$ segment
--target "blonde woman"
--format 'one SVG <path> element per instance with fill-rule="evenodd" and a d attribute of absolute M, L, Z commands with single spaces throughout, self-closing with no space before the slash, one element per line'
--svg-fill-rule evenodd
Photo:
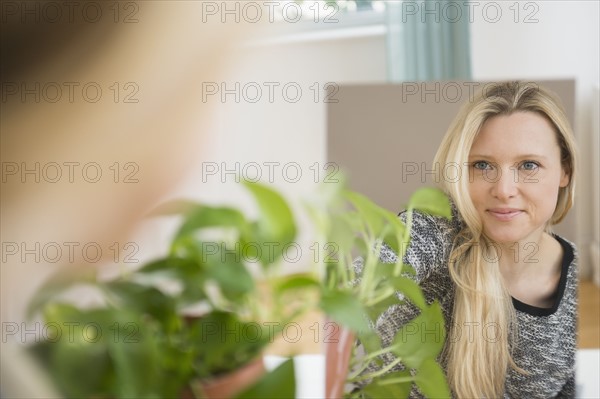
<path fill-rule="evenodd" d="M 456 165 L 461 174 L 459 179 L 441 180 L 443 189 L 451 199 L 453 211 L 452 221 L 415 212 L 413 219 L 412 241 L 404 260 L 417 270 L 416 276 L 429 303 L 436 299 L 442 304 L 447 330 L 445 346 L 440 358 L 455 398 L 529 398 L 574 397 L 575 386 L 574 369 L 576 341 L 577 279 L 576 247 L 568 240 L 552 233 L 551 226 L 560 222 L 572 206 L 575 184 L 576 151 L 572 132 L 562 107 L 556 98 L 538 85 L 513 82 L 490 85 L 472 101 L 464 105 L 446 133 L 434 160 L 440 170 L 447 164 Z M 376 326 L 385 346 L 389 344 L 398 330 L 416 316 L 416 309 L 408 305 L 396 305 L 379 316 Z M 383 261 L 395 263 L 397 256 L 385 245 L 381 256 Z M 422 397 L 414 386 L 410 397 Z"/>

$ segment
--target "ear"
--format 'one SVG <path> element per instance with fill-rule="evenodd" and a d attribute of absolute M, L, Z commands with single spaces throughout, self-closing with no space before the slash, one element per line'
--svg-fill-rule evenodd
<path fill-rule="evenodd" d="M 559 187 L 563 188 L 567 186 L 569 184 L 570 180 L 570 168 L 567 167 L 569 166 L 563 166 L 561 169 L 561 178 L 560 182 Z"/>

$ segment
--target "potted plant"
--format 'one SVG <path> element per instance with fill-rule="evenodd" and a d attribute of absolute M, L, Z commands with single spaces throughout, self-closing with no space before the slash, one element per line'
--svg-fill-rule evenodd
<path fill-rule="evenodd" d="M 404 327 L 398 331 L 391 345 L 384 347 L 373 327 L 378 316 L 389 307 L 402 301 L 409 301 L 420 310 L 419 316 L 411 322 L 430 330 L 445 331 L 443 316 L 438 302 L 427 304 L 419 286 L 410 278 L 414 271 L 409 265 L 403 264 L 404 255 L 409 245 L 413 211 L 418 210 L 429 214 L 451 218 L 449 199 L 440 191 L 432 188 L 421 188 L 412 195 L 406 207 L 406 225 L 399 218 L 358 193 L 334 187 L 327 200 L 312 208 L 315 219 L 321 222 L 321 229 L 327 242 L 334 242 L 339 256 L 335 261 L 327 263 L 322 296 L 322 306 L 329 317 L 339 325 L 338 336 L 327 348 L 327 398 L 342 397 L 345 383 L 352 383 L 361 388 L 347 395 L 351 397 L 386 398 L 408 397 L 413 381 L 427 397 L 450 397 L 444 374 L 436 360 L 442 349 L 444 339 L 421 340 L 421 336 L 408 333 Z M 379 258 L 381 246 L 384 242 L 399 255 L 395 264 L 383 264 Z M 358 338 L 362 345 L 364 353 L 354 353 L 354 337 Z M 385 365 L 381 358 L 386 354 L 395 354 L 395 361 Z M 356 270 L 355 260 L 357 256 L 362 258 L 360 270 Z M 394 367 L 402 361 L 406 368 L 395 372 Z"/>
<path fill-rule="evenodd" d="M 262 378 L 261 351 L 281 332 L 281 328 L 307 310 L 319 308 L 339 327 L 346 344 L 331 361 L 336 363 L 341 379 L 337 391 L 328 391 L 328 397 L 338 397 L 348 374 L 347 362 L 352 363 L 351 381 L 365 381 L 359 394 L 371 397 L 407 395 L 407 386 L 415 381 L 426 394 L 445 394 L 447 390 L 443 374 L 435 361 L 440 346 L 429 343 L 404 345 L 400 342 L 384 349 L 371 326 L 374 318 L 396 301 L 398 290 L 421 309 L 420 321 L 444 323 L 438 305 L 426 305 L 418 286 L 405 275 L 411 268 L 401 263 L 384 267 L 378 259 L 379 242 L 384 241 L 400 254 L 405 250 L 410 230 L 410 213 L 414 208 L 448 217 L 447 199 L 438 191 L 427 189 L 416 191 L 408 205 L 409 215 L 406 227 L 394 215 L 375 205 L 365 197 L 336 185 L 328 184 L 310 209 L 321 238 L 336 246 L 337 259 L 325 259 L 304 274 L 282 275 L 281 270 L 283 250 L 296 238 L 296 227 L 290 207 L 280 195 L 262 184 L 244 182 L 259 207 L 259 217 L 252 221 L 236 208 L 177 202 L 161 206 L 155 214 L 183 216 L 182 222 L 173 239 L 168 255 L 107 281 L 99 278 L 96 271 L 85 266 L 61 271 L 44 285 L 31 302 L 30 313 L 41 312 L 49 332 L 45 340 L 32 348 L 51 374 L 59 389 L 68 397 L 102 398 L 235 397 L 294 397 L 294 369 L 290 360 Z M 60 293 L 77 284 L 86 284 L 98 292 L 102 300 L 97 307 L 84 309 L 61 299 Z M 411 361 L 406 364 L 417 371 L 416 378 L 406 371 L 387 373 L 392 368 L 382 364 L 378 356 L 388 351 Z M 352 356 L 353 337 L 358 337 L 367 351 L 363 357 Z M 351 264 L 357 254 L 365 258 L 362 273 L 359 277 Z M 250 375 L 249 381 L 228 380 L 232 374 Z M 381 367 L 376 373 L 363 373 L 371 363 Z M 229 391 L 213 391 L 220 386 Z"/>
<path fill-rule="evenodd" d="M 259 207 L 261 217 L 250 221 L 238 209 L 181 202 L 171 203 L 159 208 L 156 213 L 163 215 L 182 214 L 183 221 L 172 241 L 169 254 L 134 271 L 124 271 L 117 279 L 102 281 L 95 270 L 84 266 L 61 271 L 44 285 L 30 303 L 30 314 L 42 313 L 49 332 L 45 340 L 31 349 L 43 362 L 61 391 L 68 397 L 104 398 L 233 397 L 294 397 L 294 370 L 291 362 L 286 362 L 270 374 L 263 376 L 261 353 L 286 324 L 310 306 L 309 301 L 290 307 L 289 297 L 310 286 L 318 287 L 318 280 L 310 274 L 283 276 L 279 273 L 283 248 L 296 237 L 296 226 L 286 201 L 274 191 L 260 184 L 245 183 Z M 100 294 L 102 303 L 92 309 L 82 309 L 61 299 L 60 294 L 77 283 L 88 285 Z M 258 266 L 254 277 L 249 267 L 251 262 Z M 231 374 L 249 378 L 245 381 L 231 378 Z M 66 326 L 70 329 L 68 338 L 64 333 Z"/>

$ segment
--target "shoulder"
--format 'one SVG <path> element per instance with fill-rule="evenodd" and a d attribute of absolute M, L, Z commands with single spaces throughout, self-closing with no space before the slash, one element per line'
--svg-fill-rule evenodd
<path fill-rule="evenodd" d="M 452 217 L 450 220 L 439 216 L 435 216 L 416 210 L 412 211 L 410 242 L 405 243 L 407 246 L 404 261 L 414 267 L 419 281 L 426 278 L 433 270 L 447 266 L 447 262 L 456 236 L 463 226 L 459 213 L 451 201 L 452 211 Z M 408 212 L 404 211 L 399 214 L 399 218 L 405 223 L 407 223 L 408 217 Z"/>
<path fill-rule="evenodd" d="M 553 234 L 554 238 L 559 242 L 563 250 L 563 256 L 561 268 L 561 276 L 558 288 L 558 297 L 561 298 L 566 297 L 566 302 L 571 302 L 576 304 L 577 300 L 578 276 L 578 251 L 576 245 L 567 239 L 556 234 Z"/>
<path fill-rule="evenodd" d="M 579 257 L 577 248 L 575 244 L 569 240 L 554 233 L 553 236 L 559 243 L 561 245 L 563 254 L 561 268 L 561 284 L 563 280 L 567 280 L 566 283 L 572 285 L 577 286 L 578 272 L 577 266 Z"/>
<path fill-rule="evenodd" d="M 578 250 L 575 244 L 571 241 L 557 234 L 553 234 L 553 236 L 561 245 L 563 249 L 564 253 L 564 260 L 571 264 L 576 264 L 579 256 L 578 254 Z"/>

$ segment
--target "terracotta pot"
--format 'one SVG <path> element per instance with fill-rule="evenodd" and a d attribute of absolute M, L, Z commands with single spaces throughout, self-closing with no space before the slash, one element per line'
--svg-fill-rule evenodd
<path fill-rule="evenodd" d="M 328 342 L 325 342 L 326 362 L 326 386 L 325 397 L 329 399 L 343 398 L 344 387 L 348 372 L 349 364 L 355 339 L 354 334 L 349 330 L 334 323 L 336 326 L 334 333 L 329 336 Z"/>
<path fill-rule="evenodd" d="M 265 369 L 262 356 L 259 357 L 240 368 L 230 373 L 208 380 L 191 382 L 194 386 L 194 391 L 200 391 L 206 399 L 228 399 L 233 397 L 256 382 L 261 377 L 265 374 Z M 190 389 L 181 394 L 181 399 L 194 399 L 195 397 Z"/>

